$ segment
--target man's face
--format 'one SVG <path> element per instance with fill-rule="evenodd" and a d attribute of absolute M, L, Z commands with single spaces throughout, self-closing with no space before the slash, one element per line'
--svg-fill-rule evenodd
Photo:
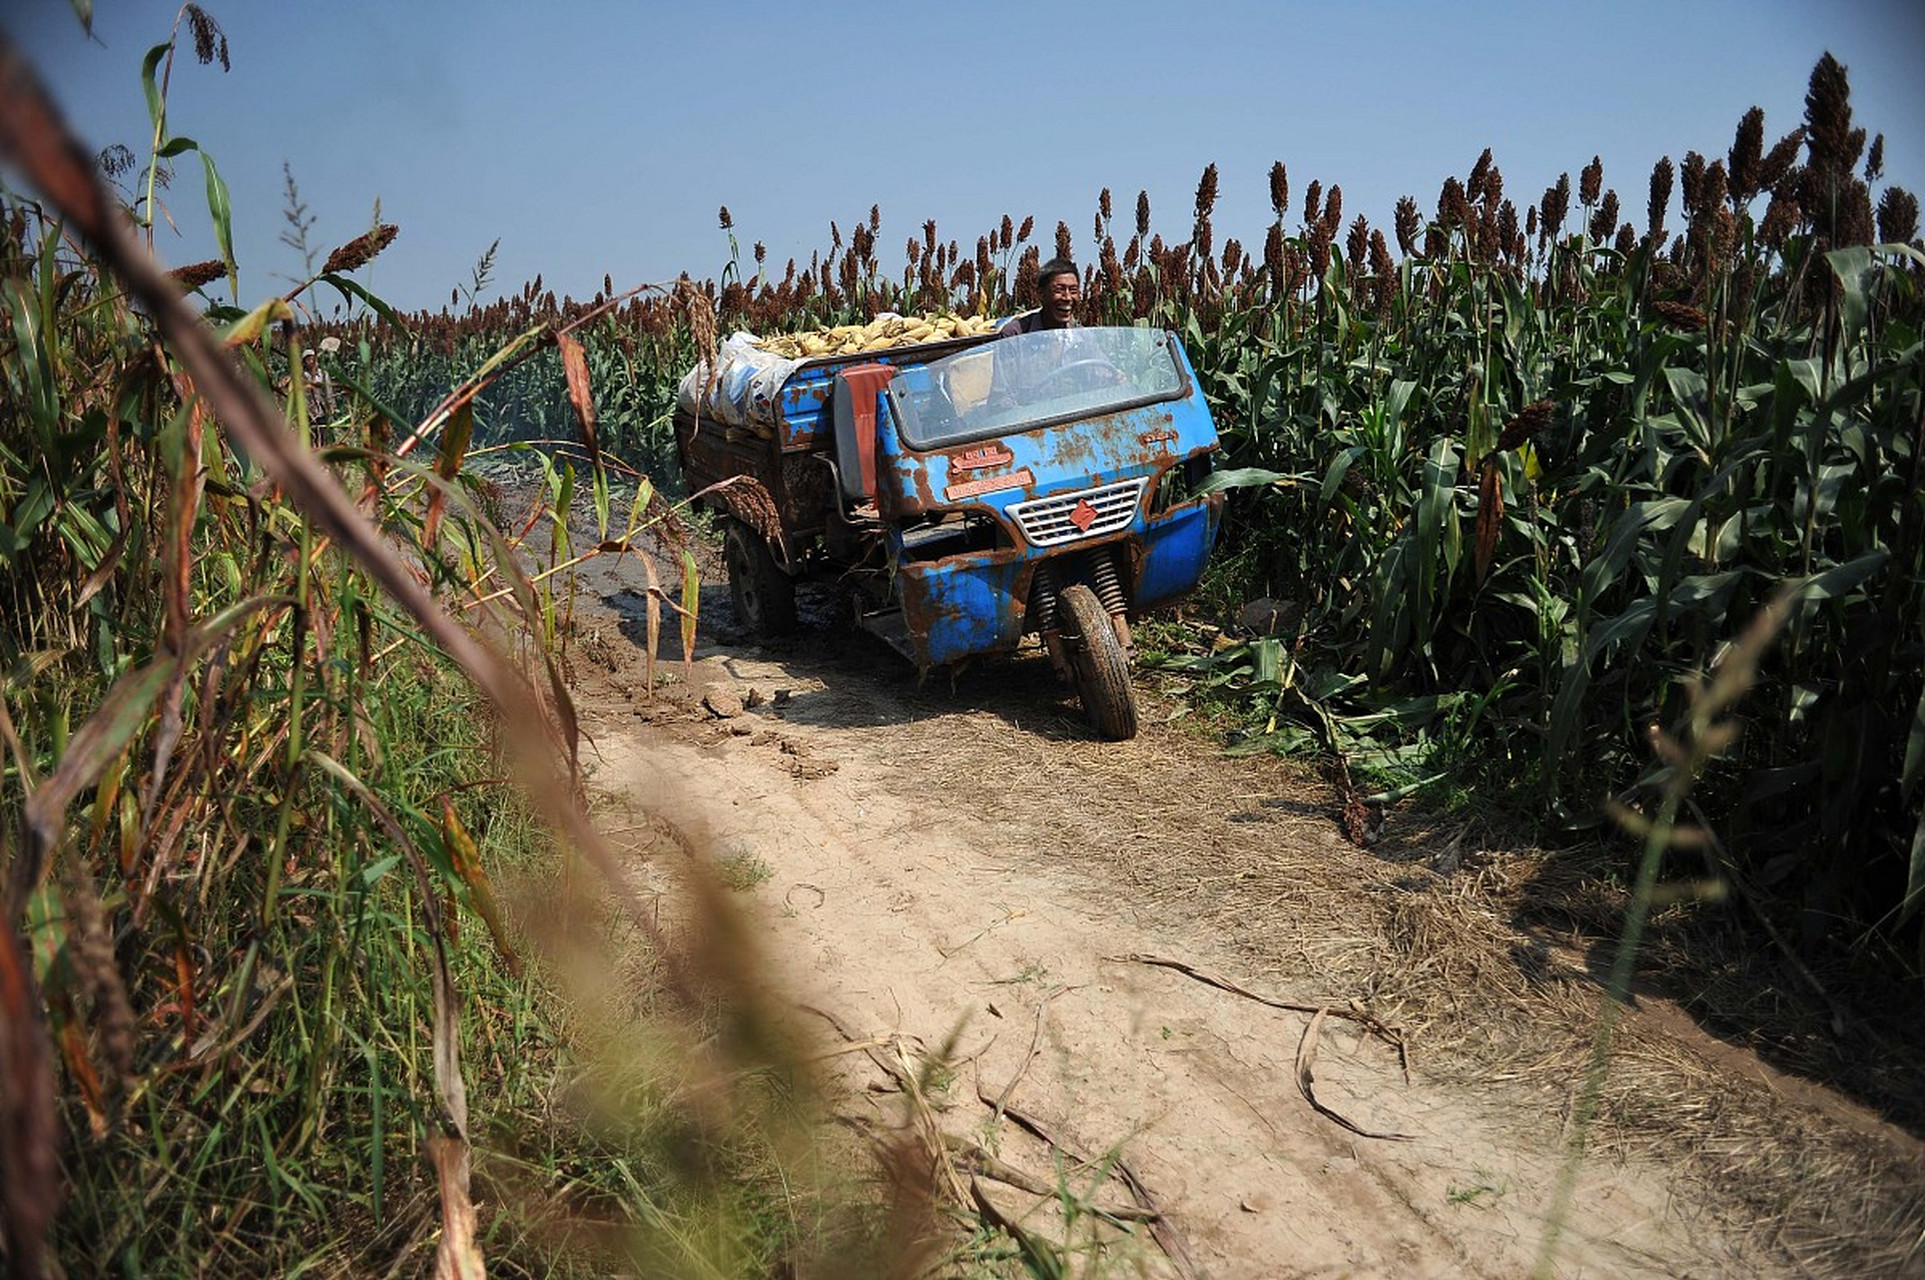
<path fill-rule="evenodd" d="M 1078 277 L 1071 273 L 1063 273 L 1051 277 L 1046 287 L 1042 304 L 1043 317 L 1047 326 L 1054 328 L 1068 327 L 1074 323 L 1081 296 Z"/>

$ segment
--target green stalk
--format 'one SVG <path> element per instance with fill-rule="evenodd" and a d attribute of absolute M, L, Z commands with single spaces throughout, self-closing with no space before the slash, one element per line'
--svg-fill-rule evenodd
<path fill-rule="evenodd" d="M 285 857 L 301 758 L 305 749 L 303 730 L 305 703 L 305 643 L 310 602 L 310 567 L 313 550 L 313 525 L 304 510 L 301 523 L 291 645 L 287 743 L 283 769 L 283 786 L 269 858 L 261 912 L 261 931 L 265 935 L 273 921 Z M 304 450 L 311 445 L 311 431 L 305 408 L 301 355 L 298 345 L 290 340 L 289 414 Z"/>

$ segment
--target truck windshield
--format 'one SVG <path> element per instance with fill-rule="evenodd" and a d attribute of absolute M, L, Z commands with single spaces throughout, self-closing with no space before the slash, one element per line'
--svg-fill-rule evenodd
<path fill-rule="evenodd" d="M 1004 338 L 925 364 L 902 367 L 886 391 L 903 440 L 912 450 L 927 451 L 1025 430 L 1049 422 L 1065 421 L 1182 396 L 1185 380 L 1166 332 L 1145 328 L 1096 327 L 1041 331 Z"/>

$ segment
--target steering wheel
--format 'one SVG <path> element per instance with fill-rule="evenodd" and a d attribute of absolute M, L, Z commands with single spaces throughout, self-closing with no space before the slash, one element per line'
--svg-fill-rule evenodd
<path fill-rule="evenodd" d="M 1071 374 L 1099 374 L 1101 384 L 1119 384 L 1124 380 L 1121 371 L 1108 361 L 1100 358 L 1087 357 L 1071 361 L 1038 378 L 1032 389 L 1039 393 L 1048 393 L 1060 383 L 1066 384 Z M 1097 378 L 1091 378 L 1090 385 L 1098 385 Z"/>

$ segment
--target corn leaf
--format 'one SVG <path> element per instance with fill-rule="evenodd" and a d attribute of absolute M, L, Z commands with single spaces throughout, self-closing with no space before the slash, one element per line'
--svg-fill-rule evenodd
<path fill-rule="evenodd" d="M 645 604 L 645 632 L 646 636 L 645 679 L 651 702 L 655 685 L 655 668 L 659 647 L 661 611 L 663 593 L 658 569 L 653 558 L 645 551 L 637 549 L 636 554 L 641 561 L 646 579 Z"/>
<path fill-rule="evenodd" d="M 330 285 L 343 295 L 344 300 L 351 302 L 358 301 L 369 307 L 400 331 L 408 328 L 401 316 L 384 300 L 351 279 L 336 273 L 328 273 L 319 277 L 319 282 Z"/>
<path fill-rule="evenodd" d="M 698 566 L 692 551 L 683 550 L 683 577 L 681 607 L 681 636 L 685 666 L 692 664 L 696 635 L 700 583 Z"/>
<path fill-rule="evenodd" d="M 231 202 L 227 185 L 219 173 L 215 162 L 207 152 L 197 149 L 204 169 L 206 197 L 210 216 L 222 257 L 230 276 L 236 275 L 237 266 L 233 242 Z"/>
<path fill-rule="evenodd" d="M 1288 485 L 1308 482 L 1307 477 L 1257 468 L 1242 468 L 1214 472 L 1195 488 L 1195 493 L 1200 495 L 1224 491 L 1270 485 Z"/>
<path fill-rule="evenodd" d="M 569 400 L 574 410 L 581 437 L 592 466 L 599 469 L 600 455 L 596 410 L 585 353 L 581 343 L 571 333 L 557 333 L 556 339 L 560 352 Z"/>
<path fill-rule="evenodd" d="M 462 822 L 450 798 L 443 796 L 441 832 L 448 849 L 450 863 L 468 889 L 470 905 L 481 915 L 499 954 L 512 975 L 521 976 L 521 963 L 474 841 Z"/>
<path fill-rule="evenodd" d="M 144 94 L 149 113 L 149 121 L 158 134 L 163 126 L 165 105 L 156 74 L 161 63 L 168 55 L 172 47 L 172 41 L 153 45 L 144 56 L 140 72 Z"/>
<path fill-rule="evenodd" d="M 230 348 L 248 345 L 258 340 L 262 332 L 268 325 L 294 319 L 293 310 L 286 301 L 277 296 L 261 304 L 241 319 L 219 330 L 221 341 Z"/>

